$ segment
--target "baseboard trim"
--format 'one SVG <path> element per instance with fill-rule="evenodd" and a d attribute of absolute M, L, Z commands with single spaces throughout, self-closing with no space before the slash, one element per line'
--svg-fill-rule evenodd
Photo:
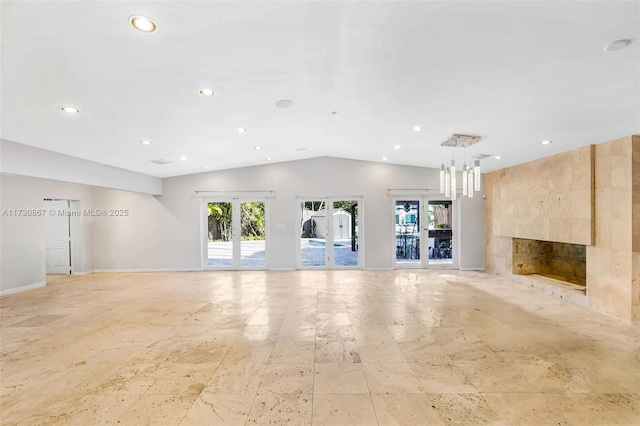
<path fill-rule="evenodd" d="M 96 269 L 92 272 L 97 273 L 125 273 L 148 272 L 200 272 L 204 270 L 200 268 L 133 268 L 131 269 Z"/>
<path fill-rule="evenodd" d="M 463 271 L 485 271 L 485 268 L 461 268 L 458 270 Z"/>
<path fill-rule="evenodd" d="M 81 276 L 93 274 L 96 271 L 91 270 L 89 271 L 84 271 L 78 272 L 75 271 L 70 275 L 75 276 Z"/>
<path fill-rule="evenodd" d="M 0 291 L 0 297 L 12 294 L 20 293 L 21 292 L 35 289 L 45 287 L 46 285 L 46 281 L 41 281 L 43 282 L 40 282 L 11 289 Z"/>
<path fill-rule="evenodd" d="M 273 267 L 268 270 L 273 271 L 295 271 L 296 269 L 297 268 L 287 267 Z"/>

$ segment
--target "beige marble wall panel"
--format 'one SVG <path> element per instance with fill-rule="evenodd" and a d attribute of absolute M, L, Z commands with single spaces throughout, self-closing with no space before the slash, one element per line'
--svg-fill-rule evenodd
<path fill-rule="evenodd" d="M 640 136 L 634 135 L 632 138 L 632 230 L 632 276 L 631 282 L 632 290 L 632 310 L 633 320 L 640 321 Z"/>
<path fill-rule="evenodd" d="M 632 204 L 633 194 L 632 194 L 630 182 L 628 182 L 626 186 L 618 187 L 611 187 L 611 217 L 615 219 L 632 219 Z"/>
<path fill-rule="evenodd" d="M 574 243 L 572 238 L 573 232 L 573 222 L 571 218 L 556 218 L 558 219 L 550 218 L 550 224 L 549 239 L 554 241 L 563 242 L 567 242 Z M 575 244 L 585 244 L 579 241 Z"/>
<path fill-rule="evenodd" d="M 640 252 L 640 218 L 636 218 L 632 219 L 632 251 L 635 252 Z"/>
<path fill-rule="evenodd" d="M 640 252 L 640 136 L 633 136 L 632 139 L 632 229 L 633 239 L 632 248 L 633 252 Z"/>
<path fill-rule="evenodd" d="M 593 198 L 592 181 L 593 174 L 592 165 L 592 147 L 585 147 L 580 149 L 494 172 L 486 175 L 485 180 L 488 189 L 486 193 L 491 209 L 494 235 L 526 239 L 536 239 L 588 245 L 593 243 L 593 211 L 591 207 Z"/>
<path fill-rule="evenodd" d="M 612 250 L 631 252 L 632 244 L 632 238 L 631 219 L 612 219 L 610 219 L 611 236 L 610 234 L 611 242 L 611 246 Z"/>
<path fill-rule="evenodd" d="M 571 209 L 572 207 L 571 216 L 572 218 L 589 219 L 592 217 L 592 191 L 589 189 L 585 190 L 575 190 L 571 192 Z"/>
<path fill-rule="evenodd" d="M 572 192 L 553 192 L 551 199 L 551 212 L 550 219 L 572 219 Z"/>
<path fill-rule="evenodd" d="M 621 319 L 629 320 L 633 319 L 632 294 L 633 290 L 632 279 L 633 268 L 632 263 L 632 249 L 634 237 L 632 230 L 633 204 L 632 177 L 632 137 L 626 137 L 595 146 L 594 170 L 595 186 L 595 247 L 587 247 L 587 292 L 593 307 L 598 310 Z"/>
<path fill-rule="evenodd" d="M 610 145 L 607 143 L 603 144 L 595 145 L 594 150 L 594 183 L 596 189 L 611 188 L 611 162 Z"/>
<path fill-rule="evenodd" d="M 592 219 L 588 219 L 574 218 L 572 221 L 572 233 L 574 240 L 581 241 L 586 241 L 592 239 L 592 225 L 593 221 Z"/>
<path fill-rule="evenodd" d="M 640 321 L 640 252 L 633 252 L 632 255 L 632 310 L 633 320 Z"/>
<path fill-rule="evenodd" d="M 588 168 L 582 167 L 582 165 L 591 163 L 593 156 L 593 146 L 589 149 L 580 149 L 571 151 L 572 156 L 571 181 L 571 191 L 590 191 L 592 186 L 592 168 Z"/>
<path fill-rule="evenodd" d="M 631 153 L 624 155 L 611 155 L 611 187 L 629 187 L 632 180 L 631 166 L 632 158 Z"/>
<path fill-rule="evenodd" d="M 605 248 L 611 248 L 611 218 L 612 214 L 611 195 L 611 187 L 606 188 L 600 188 L 595 190 L 594 201 L 595 199 L 595 243 L 598 247 Z"/>
<path fill-rule="evenodd" d="M 505 276 L 511 273 L 512 264 L 511 245 L 511 238 L 507 238 L 498 236 L 487 236 L 487 245 L 485 266 L 485 270 L 489 273 Z"/>
<path fill-rule="evenodd" d="M 632 319 L 631 300 L 631 288 L 629 284 L 630 270 L 619 270 L 614 272 L 614 266 L 626 263 L 621 257 L 629 257 L 628 265 L 630 269 L 631 259 L 631 253 L 618 252 L 608 249 L 602 249 L 591 245 L 587 250 L 587 291 L 592 307 L 598 311 L 617 318 L 628 320 Z"/>

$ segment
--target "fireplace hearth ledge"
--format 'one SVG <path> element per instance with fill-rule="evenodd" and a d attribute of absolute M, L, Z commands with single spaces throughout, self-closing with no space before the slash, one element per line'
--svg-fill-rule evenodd
<path fill-rule="evenodd" d="M 594 310 L 591 305 L 588 297 L 586 294 L 586 287 L 572 284 L 566 282 L 535 274 L 527 275 L 520 275 L 514 274 L 510 277 L 515 282 L 541 291 L 549 295 L 566 301 L 570 303 L 590 310 Z"/>

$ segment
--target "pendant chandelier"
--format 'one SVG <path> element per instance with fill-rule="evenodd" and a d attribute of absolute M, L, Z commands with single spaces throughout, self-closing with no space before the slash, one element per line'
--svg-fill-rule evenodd
<path fill-rule="evenodd" d="M 440 169 L 440 193 L 454 200 L 457 198 L 457 186 L 455 156 L 455 148 L 463 148 L 465 155 L 462 171 L 462 196 L 473 197 L 475 192 L 481 191 L 481 180 L 480 159 L 488 157 L 487 155 L 481 154 L 474 156 L 473 167 L 467 165 L 466 160 L 466 148 L 479 142 L 480 137 L 467 135 L 454 134 L 440 145 L 443 147 L 451 147 L 452 151 L 452 158 L 449 166 L 446 166 L 443 160 Z"/>

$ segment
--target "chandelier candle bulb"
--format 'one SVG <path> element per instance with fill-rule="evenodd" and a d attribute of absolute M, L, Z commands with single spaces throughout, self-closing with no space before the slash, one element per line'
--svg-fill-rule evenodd
<path fill-rule="evenodd" d="M 455 174 L 451 174 L 451 200 L 456 200 L 457 189 L 457 185 L 456 176 Z"/>
<path fill-rule="evenodd" d="M 481 190 L 480 169 L 480 160 L 475 160 L 474 163 L 474 182 L 475 188 L 474 186 L 475 191 L 479 191 Z"/>
<path fill-rule="evenodd" d="M 445 176 L 445 196 L 448 197 L 450 196 L 451 182 L 451 176 L 449 168 L 447 167 L 446 173 Z"/>
<path fill-rule="evenodd" d="M 463 165 L 462 178 L 462 196 L 467 196 L 468 180 L 468 167 L 466 163 Z"/>
<path fill-rule="evenodd" d="M 451 194 L 452 200 L 456 200 L 456 172 L 455 161 L 453 158 L 451 161 L 450 173 L 451 189 Z"/>

